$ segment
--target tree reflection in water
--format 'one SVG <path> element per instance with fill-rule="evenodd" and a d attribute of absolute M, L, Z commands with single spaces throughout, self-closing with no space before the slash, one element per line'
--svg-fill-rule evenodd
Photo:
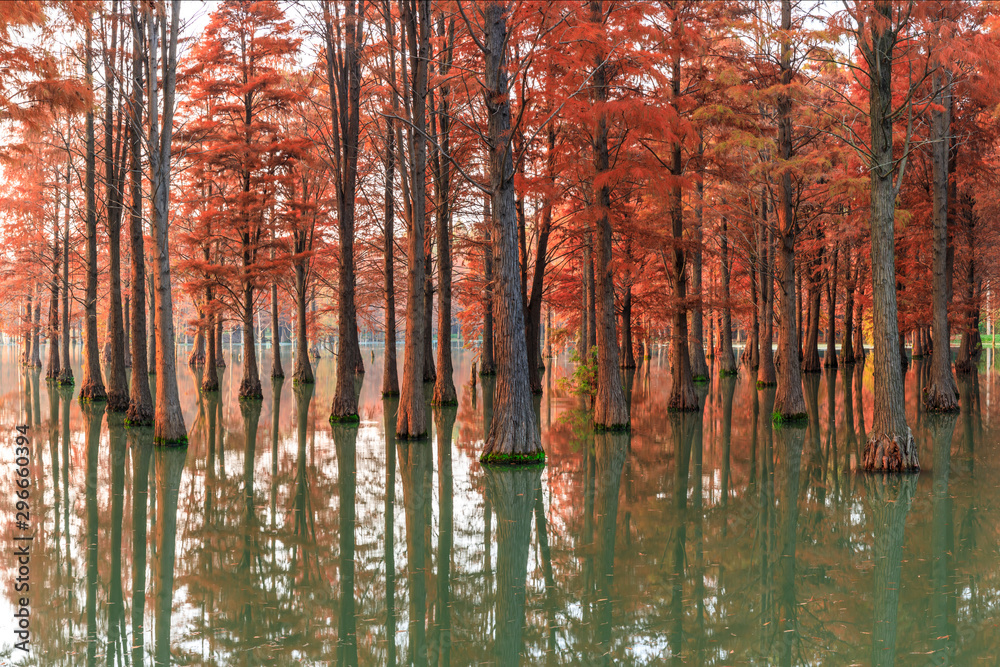
<path fill-rule="evenodd" d="M 9 416 L 32 421 L 38 521 L 31 571 L 47 583 L 33 610 L 39 664 L 264 664 L 281 666 L 305 664 L 691 664 L 990 664 L 1000 647 L 994 632 L 998 589 L 995 529 L 1000 515 L 1000 454 L 995 436 L 997 375 L 992 369 L 958 378 L 962 414 L 939 416 L 917 409 L 926 363 L 915 362 L 906 389 L 925 472 L 906 480 L 873 478 L 853 472 L 871 403 L 870 376 L 857 366 L 803 380 L 809 424 L 772 425 L 773 390 L 758 390 L 749 374 L 701 385 L 700 413 L 668 414 L 665 370 L 654 358 L 637 373 L 621 374 L 634 421 L 627 433 L 593 433 L 586 398 L 573 395 L 559 379 L 573 370 L 553 361 L 546 370 L 545 394 L 534 402 L 549 460 L 542 470 L 484 469 L 476 458 L 492 413 L 492 378 L 481 378 L 474 407 L 469 386 L 455 408 L 431 408 L 432 439 L 398 443 L 394 437 L 395 401 L 380 398 L 377 383 L 360 387 L 361 425 L 331 428 L 312 407 L 329 403 L 331 357 L 320 360 L 317 385 L 272 385 L 264 402 L 239 402 L 230 383 L 213 393 L 184 392 L 191 426 L 189 451 L 155 448 L 151 430 L 129 428 L 74 398 L 73 389 L 35 382 L 32 373 L 11 385 L 16 408 Z M 468 378 L 472 357 L 456 355 L 456 377 Z"/>

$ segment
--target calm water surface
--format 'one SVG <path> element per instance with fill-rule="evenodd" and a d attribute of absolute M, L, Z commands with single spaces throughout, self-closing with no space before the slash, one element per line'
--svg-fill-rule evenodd
<path fill-rule="evenodd" d="M 631 434 L 595 434 L 589 427 L 585 401 L 564 388 L 572 367 L 560 359 L 546 371 L 544 395 L 535 402 L 549 465 L 535 470 L 486 470 L 477 461 L 492 404 L 490 380 L 471 379 L 471 352 L 455 351 L 459 407 L 428 410 L 432 437 L 423 442 L 395 442 L 395 402 L 381 399 L 380 349 L 359 386 L 361 427 L 329 426 L 333 361 L 320 359 L 315 389 L 265 381 L 263 402 L 238 402 L 239 365 L 229 352 L 219 395 L 200 395 L 194 371 L 184 366 L 178 375 L 191 444 L 185 449 L 157 449 L 148 430 L 126 429 L 16 364 L 16 349 L 0 348 L 0 420 L 7 435 L 0 462 L 12 469 L 14 425 L 30 423 L 32 459 L 31 654 L 13 650 L 14 557 L 3 556 L 4 586 L 0 612 L 0 652 L 19 664 L 211 665 L 444 664 L 941 665 L 1000 665 L 1000 448 L 997 444 L 999 373 L 985 357 L 977 376 L 960 378 L 962 413 L 943 417 L 923 414 L 917 400 L 926 370 L 918 361 L 906 375 L 909 416 L 924 469 L 919 475 L 885 480 L 854 473 L 871 417 L 871 375 L 863 372 L 829 373 L 804 378 L 810 422 L 806 428 L 771 428 L 773 391 L 760 391 L 743 375 L 699 388 L 705 410 L 692 416 L 667 413 L 669 377 L 662 354 L 625 378 L 634 421 Z M 13 544 L 14 487 L 6 473 L 8 487 L 0 495 L 6 544 Z"/>

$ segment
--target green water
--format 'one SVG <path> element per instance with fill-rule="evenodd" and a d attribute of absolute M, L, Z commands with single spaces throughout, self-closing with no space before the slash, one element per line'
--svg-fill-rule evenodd
<path fill-rule="evenodd" d="M 220 394 L 199 395 L 195 372 L 185 366 L 178 375 L 191 444 L 185 449 L 157 449 L 148 431 L 128 429 L 16 365 L 16 350 L 0 347 L 0 412 L 6 440 L 0 462 L 13 470 L 15 425 L 28 423 L 32 446 L 31 652 L 14 651 L 15 557 L 4 555 L 0 651 L 16 664 L 347 665 L 595 665 L 1000 665 L 1000 449 L 997 438 L 999 375 L 985 358 L 977 376 L 960 378 L 962 413 L 941 418 L 921 413 L 917 399 L 927 370 L 918 362 L 906 373 L 907 407 L 924 470 L 917 476 L 882 479 L 855 473 L 871 417 L 871 374 L 831 373 L 804 378 L 809 421 L 806 427 L 771 427 L 773 391 L 759 391 L 746 375 L 698 387 L 704 411 L 684 416 L 667 413 L 669 375 L 662 355 L 623 377 L 632 410 L 631 434 L 594 434 L 589 427 L 585 400 L 567 391 L 568 361 L 550 363 L 536 410 L 549 462 L 542 470 L 485 469 L 476 462 L 492 408 L 491 381 L 471 377 L 472 353 L 455 350 L 459 407 L 427 410 L 431 437 L 422 442 L 394 441 L 395 402 L 381 400 L 380 350 L 359 383 L 361 426 L 332 426 L 326 421 L 333 390 L 333 360 L 319 359 L 315 389 L 265 381 L 263 402 L 238 402 L 239 367 L 228 349 Z M 14 484 L 0 494 L 6 544 L 13 545 Z"/>

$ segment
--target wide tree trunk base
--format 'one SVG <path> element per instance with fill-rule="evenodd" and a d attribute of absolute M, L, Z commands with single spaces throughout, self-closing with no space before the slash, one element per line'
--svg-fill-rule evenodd
<path fill-rule="evenodd" d="M 955 362 L 954 366 L 956 374 L 966 375 L 971 374 L 976 370 L 976 364 L 970 359 L 963 360 L 959 360 Z"/>
<path fill-rule="evenodd" d="M 956 388 L 953 386 L 950 391 L 946 388 L 942 389 L 935 383 L 924 389 L 922 400 L 926 411 L 934 413 L 948 413 L 959 412 L 959 400 Z"/>
<path fill-rule="evenodd" d="M 920 472 L 920 467 L 915 442 L 911 432 L 908 428 L 904 436 L 872 435 L 866 444 L 862 460 L 862 469 L 867 472 Z"/>
<path fill-rule="evenodd" d="M 197 367 L 205 365 L 206 361 L 206 356 L 204 352 L 195 352 L 189 355 L 188 364 L 191 367 Z"/>
<path fill-rule="evenodd" d="M 126 413 L 125 420 L 125 425 L 129 427 L 135 427 L 152 426 L 154 423 L 154 415 L 152 406 L 138 406 L 134 404 L 130 404 Z"/>
<path fill-rule="evenodd" d="M 100 384 L 93 382 L 86 382 L 81 388 L 78 400 L 82 402 L 107 402 L 108 398 L 106 391 Z"/>
<path fill-rule="evenodd" d="M 480 463 L 484 465 L 497 466 L 544 466 L 546 458 L 544 450 L 540 450 L 532 454 L 522 454 L 484 453 L 480 458 Z"/>
<path fill-rule="evenodd" d="M 293 384 L 294 386 L 315 384 L 315 379 L 311 370 L 298 370 L 293 376 Z"/>
<path fill-rule="evenodd" d="M 56 380 L 60 386 L 71 386 L 75 385 L 75 380 L 72 372 L 68 370 L 62 370 Z"/>
<path fill-rule="evenodd" d="M 218 392 L 220 387 L 217 376 L 213 379 L 207 379 L 202 383 L 201 388 L 202 392 Z"/>
<path fill-rule="evenodd" d="M 107 411 L 111 413 L 126 413 L 130 405 L 130 399 L 128 394 L 121 394 L 112 392 L 107 394 Z"/>
<path fill-rule="evenodd" d="M 263 399 L 262 387 L 259 381 L 245 379 L 241 383 L 238 396 L 240 400 L 256 400 Z"/>
<path fill-rule="evenodd" d="M 276 369 L 272 369 L 271 376 L 272 379 L 284 379 L 285 375 L 282 369 L 278 368 Z"/>
<path fill-rule="evenodd" d="M 761 390 L 771 387 L 776 387 L 778 383 L 775 379 L 775 381 L 768 381 L 758 380 L 756 383 L 756 389 Z"/>

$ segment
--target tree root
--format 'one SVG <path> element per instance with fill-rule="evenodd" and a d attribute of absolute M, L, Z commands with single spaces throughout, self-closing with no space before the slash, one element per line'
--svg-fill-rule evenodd
<path fill-rule="evenodd" d="M 891 436 L 887 434 L 873 434 L 868 441 L 865 448 L 862 461 L 863 470 L 870 472 L 919 472 L 920 468 L 915 443 L 911 432 L 908 428 L 906 434 L 899 436 Z"/>

